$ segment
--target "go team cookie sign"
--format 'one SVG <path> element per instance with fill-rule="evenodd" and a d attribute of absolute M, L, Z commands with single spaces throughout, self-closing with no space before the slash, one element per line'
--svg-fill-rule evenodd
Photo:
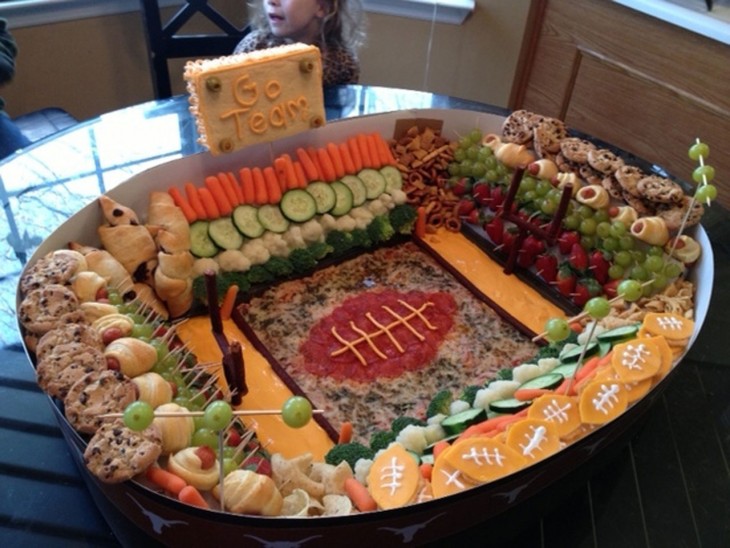
<path fill-rule="evenodd" d="M 213 155 L 231 152 L 251 145 L 278 140 L 326 124 L 322 86 L 321 56 L 318 47 L 301 44 L 293 44 L 254 52 L 207 60 L 190 61 L 186 65 L 184 74 L 190 98 L 191 110 L 196 119 L 200 143 L 208 148 Z"/>

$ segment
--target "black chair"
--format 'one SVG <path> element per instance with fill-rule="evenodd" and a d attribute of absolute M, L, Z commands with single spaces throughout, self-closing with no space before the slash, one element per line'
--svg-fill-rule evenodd
<path fill-rule="evenodd" d="M 209 0 L 186 0 L 183 6 L 163 25 L 158 0 L 140 0 L 147 43 L 155 97 L 159 99 L 170 97 L 172 93 L 168 60 L 176 58 L 199 58 L 220 56 L 231 54 L 238 43 L 250 30 L 249 25 L 239 28 L 210 4 Z M 215 25 L 222 33 L 213 34 L 179 34 L 180 29 L 196 15 L 200 14 Z"/>

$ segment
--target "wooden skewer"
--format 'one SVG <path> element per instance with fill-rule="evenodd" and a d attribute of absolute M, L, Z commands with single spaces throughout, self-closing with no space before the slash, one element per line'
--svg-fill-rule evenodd
<path fill-rule="evenodd" d="M 156 418 L 196 417 L 204 416 L 205 412 L 203 411 L 177 411 L 161 412 L 155 411 L 154 416 Z M 280 409 L 271 409 L 267 410 L 233 410 L 233 416 L 249 416 L 272 415 L 279 415 L 283 413 Z M 124 414 L 119 412 L 115 413 L 108 413 L 99 415 L 98 418 L 106 419 L 109 418 L 123 418 Z M 323 414 L 325 410 L 317 409 L 312 410 L 312 414 Z"/>

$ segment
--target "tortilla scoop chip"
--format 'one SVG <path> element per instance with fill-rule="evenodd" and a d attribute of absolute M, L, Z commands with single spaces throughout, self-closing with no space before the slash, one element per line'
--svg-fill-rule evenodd
<path fill-rule="evenodd" d="M 284 497 L 281 515 L 286 516 L 296 517 L 317 516 L 322 514 L 325 508 L 320 502 L 313 498 L 305 491 L 301 489 L 294 489 L 290 494 Z"/>
<path fill-rule="evenodd" d="M 289 495 L 296 489 L 302 489 L 314 498 L 319 499 L 325 494 L 325 489 L 323 483 L 312 480 L 308 475 L 311 468 L 312 456 L 308 454 L 297 457 L 293 459 L 287 459 L 279 454 L 274 454 L 271 459 L 272 471 L 272 477 L 283 496 Z"/>
<path fill-rule="evenodd" d="M 335 494 L 340 495 L 345 494 L 344 484 L 346 479 L 354 476 L 348 462 L 342 461 L 337 466 L 325 463 L 318 462 L 313 464 L 310 474 L 310 478 L 324 485 L 325 494 Z"/>
<path fill-rule="evenodd" d="M 345 495 L 329 494 L 323 497 L 323 505 L 324 510 L 322 515 L 326 516 L 347 515 L 351 514 L 353 511 L 353 504 L 349 497 Z"/>

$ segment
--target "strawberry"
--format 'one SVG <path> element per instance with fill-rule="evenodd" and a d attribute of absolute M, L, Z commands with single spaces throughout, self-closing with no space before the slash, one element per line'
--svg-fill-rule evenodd
<path fill-rule="evenodd" d="M 556 256 L 545 253 L 537 256 L 535 262 L 536 273 L 546 282 L 551 283 L 555 281 L 557 277 L 558 267 L 558 262 Z"/>
<path fill-rule="evenodd" d="M 607 283 L 609 279 L 608 271 L 610 264 L 604 255 L 600 250 L 594 250 L 589 257 L 589 270 L 595 279 L 602 285 Z"/>
<path fill-rule="evenodd" d="M 471 186 L 472 184 L 469 178 L 462 177 L 452 184 L 451 189 L 454 195 L 459 196 L 463 196 L 467 194 L 471 191 Z"/>
<path fill-rule="evenodd" d="M 580 234 L 575 231 L 563 231 L 557 241 L 559 250 L 563 255 L 568 255 L 571 251 L 573 245 L 580 242 Z"/>
<path fill-rule="evenodd" d="M 480 222 L 480 210 L 475 208 L 466 216 L 465 221 L 471 224 L 478 225 Z"/>
<path fill-rule="evenodd" d="M 555 281 L 553 282 L 560 293 L 565 296 L 569 296 L 573 293 L 576 283 L 576 276 L 567 264 L 562 264 L 558 270 Z"/>
<path fill-rule="evenodd" d="M 615 279 L 603 284 L 603 292 L 607 298 L 612 299 L 617 296 L 617 290 L 618 284 L 623 280 L 619 279 Z"/>
<path fill-rule="evenodd" d="M 588 256 L 586 250 L 582 247 L 580 243 L 574 243 L 571 248 L 568 258 L 568 262 L 573 269 L 577 271 L 582 272 L 586 270 L 589 264 L 588 260 Z"/>
<path fill-rule="evenodd" d="M 491 203 L 491 189 L 488 183 L 478 183 L 473 186 L 472 191 L 472 195 L 475 201 L 481 206 L 489 206 Z"/>
<path fill-rule="evenodd" d="M 503 221 L 501 217 L 494 216 L 486 222 L 484 223 L 483 228 L 486 233 L 493 243 L 498 246 L 502 244 L 503 239 L 504 225 Z"/>
<path fill-rule="evenodd" d="M 537 256 L 545 251 L 545 245 L 544 241 L 531 234 L 524 239 L 522 248 L 528 253 L 533 256 Z"/>
<path fill-rule="evenodd" d="M 466 217 L 474 210 L 476 206 L 473 200 L 469 198 L 462 198 L 457 205 L 457 214 L 461 217 Z"/>
<path fill-rule="evenodd" d="M 216 455 L 212 448 L 206 445 L 197 447 L 194 451 L 195 455 L 200 459 L 201 463 L 201 469 L 206 470 L 210 469 L 215 464 L 216 460 Z"/>
<path fill-rule="evenodd" d="M 241 469 L 250 470 L 263 475 L 271 477 L 272 473 L 271 463 L 264 457 L 258 454 L 255 454 L 248 457 L 242 464 Z"/>
<path fill-rule="evenodd" d="M 497 211 L 502 208 L 504 202 L 506 197 L 506 193 L 504 189 L 501 185 L 497 185 L 491 189 L 491 210 Z"/>
<path fill-rule="evenodd" d="M 600 295 L 603 291 L 603 287 L 593 278 L 584 277 L 578 280 L 573 293 L 571 296 L 574 303 L 581 307 L 591 298 Z"/>
<path fill-rule="evenodd" d="M 236 447 L 241 443 L 242 438 L 239 432 L 235 430 L 231 429 L 227 435 L 226 444 L 227 446 Z"/>
<path fill-rule="evenodd" d="M 508 227 L 503 231 L 502 240 L 502 252 L 508 255 L 510 254 L 511 250 L 517 239 L 518 233 L 517 229 L 513 227 Z"/>

